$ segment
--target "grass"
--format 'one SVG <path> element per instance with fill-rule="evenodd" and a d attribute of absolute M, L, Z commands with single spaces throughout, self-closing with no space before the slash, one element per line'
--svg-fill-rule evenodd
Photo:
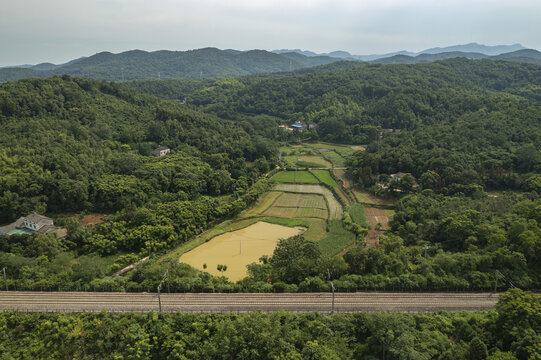
<path fill-rule="evenodd" d="M 365 228 L 368 228 L 368 224 L 365 215 L 364 210 L 364 206 L 361 204 L 353 204 L 349 209 L 349 211 L 352 221 Z"/>
<path fill-rule="evenodd" d="M 252 207 L 244 211 L 240 216 L 243 217 L 251 217 L 256 216 L 260 214 L 270 207 L 279 196 L 284 193 L 272 191 L 267 193 L 266 193 L 258 199 L 257 203 Z"/>
<path fill-rule="evenodd" d="M 299 156 L 299 162 L 306 162 L 313 163 L 319 165 L 316 167 L 324 167 L 328 168 L 332 167 L 332 164 L 319 155 L 317 156 Z"/>
<path fill-rule="evenodd" d="M 312 225 L 308 219 L 295 219 L 287 218 L 271 217 L 267 217 L 262 220 L 262 221 L 274 224 L 286 226 L 291 227 L 300 226 L 308 228 Z"/>
<path fill-rule="evenodd" d="M 377 203 L 373 197 L 369 194 L 365 192 L 361 191 L 357 189 L 354 189 L 352 190 L 357 200 L 358 201 L 362 203 L 371 204 L 377 204 Z"/>
<path fill-rule="evenodd" d="M 324 158 L 332 163 L 334 167 L 345 167 L 346 165 L 346 161 L 342 156 L 337 153 L 333 151 L 329 151 L 329 152 L 322 153 Z"/>
<path fill-rule="evenodd" d="M 320 219 L 292 219 L 272 217 L 268 217 L 263 219 L 263 221 L 275 224 L 292 227 L 299 226 L 307 227 L 307 231 L 303 234 L 305 238 L 310 241 L 317 241 L 323 238 L 327 234 L 326 229 L 327 221 Z"/>
<path fill-rule="evenodd" d="M 395 210 L 391 209 L 384 209 L 384 213 L 390 218 L 394 216 L 395 212 Z"/>
<path fill-rule="evenodd" d="M 329 233 L 323 238 L 319 242 L 319 246 L 321 251 L 323 255 L 327 257 L 331 257 L 337 254 L 345 248 L 351 245 L 355 242 L 355 235 L 351 232 L 345 229 L 341 220 L 330 220 L 329 223 Z"/>
<path fill-rule="evenodd" d="M 318 241 L 326 236 L 327 232 L 326 230 L 327 226 L 327 221 L 322 219 L 306 219 L 309 221 L 310 225 L 307 230 L 304 234 L 305 239 L 309 240 L 310 241 Z"/>
<path fill-rule="evenodd" d="M 274 182 L 295 183 L 302 183 L 315 184 L 319 183 L 318 179 L 313 176 L 312 174 L 307 171 L 286 171 L 277 174 L 270 179 Z"/>
<path fill-rule="evenodd" d="M 394 199 L 376 197 L 369 193 L 364 191 L 359 190 L 355 188 L 351 190 L 358 202 L 370 205 L 375 205 L 381 208 L 386 209 L 393 210 L 395 201 Z"/>
<path fill-rule="evenodd" d="M 327 170 L 312 170 L 311 172 L 322 182 L 336 189 L 337 188 L 339 187 L 338 183 L 335 181 Z"/>
<path fill-rule="evenodd" d="M 295 165 L 297 168 L 316 168 L 327 167 L 322 165 L 321 164 L 312 162 L 304 161 L 299 160 L 299 161 L 296 162 Z"/>

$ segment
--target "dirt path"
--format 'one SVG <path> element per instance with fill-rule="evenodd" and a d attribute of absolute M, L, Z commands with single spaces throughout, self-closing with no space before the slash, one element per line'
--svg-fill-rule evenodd
<path fill-rule="evenodd" d="M 346 173 L 344 169 L 337 169 L 335 168 L 334 170 L 336 175 L 343 181 L 344 188 L 346 189 L 350 189 L 350 184 L 348 180 L 347 181 Z"/>
<path fill-rule="evenodd" d="M 383 234 L 383 230 L 388 228 L 389 217 L 385 214 L 384 210 L 378 208 L 365 206 L 364 210 L 365 212 L 365 216 L 371 228 L 366 238 L 367 247 L 377 247 L 379 244 L 379 236 Z M 376 230 L 377 223 L 381 224 L 381 230 Z"/>

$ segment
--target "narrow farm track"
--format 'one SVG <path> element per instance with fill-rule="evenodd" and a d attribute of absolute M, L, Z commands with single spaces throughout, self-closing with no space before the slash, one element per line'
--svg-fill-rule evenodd
<path fill-rule="evenodd" d="M 294 312 L 330 312 L 333 294 L 327 293 L 288 293 L 284 294 L 242 293 L 227 294 L 223 293 L 188 293 L 184 294 L 161 294 L 162 312 L 227 313 L 231 312 L 238 313 L 257 311 L 270 312 L 282 310 Z M 158 295 L 145 293 L 96 293 L 74 292 L 0 292 L 0 311 L 48 312 L 97 312 L 101 311 L 124 312 L 139 312 L 158 311 Z M 370 293 L 335 293 L 335 312 L 342 313 L 365 311 L 430 312 L 436 311 L 479 310 L 487 310 L 493 308 L 498 298 L 497 294 L 480 293 L 394 293 L 368 292 Z"/>

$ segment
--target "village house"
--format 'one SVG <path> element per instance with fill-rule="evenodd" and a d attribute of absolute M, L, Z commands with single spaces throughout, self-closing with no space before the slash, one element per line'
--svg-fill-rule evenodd
<path fill-rule="evenodd" d="M 65 237 L 67 233 L 66 229 L 60 229 L 55 227 L 52 219 L 34 212 L 26 217 L 21 217 L 11 224 L 0 228 L 0 235 L 27 234 L 31 234 L 35 232 L 45 234 L 53 233 L 59 237 Z"/>
<path fill-rule="evenodd" d="M 153 155 L 157 157 L 162 156 L 164 156 L 170 152 L 170 148 L 166 146 L 162 146 L 157 148 L 153 151 Z"/>
<path fill-rule="evenodd" d="M 291 128 L 302 131 L 306 129 L 307 127 L 306 123 L 303 121 L 298 121 L 294 121 L 296 122 L 291 125 Z"/>

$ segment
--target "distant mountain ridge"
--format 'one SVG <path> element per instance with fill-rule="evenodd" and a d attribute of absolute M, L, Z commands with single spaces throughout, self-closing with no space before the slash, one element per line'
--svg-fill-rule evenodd
<path fill-rule="evenodd" d="M 430 48 L 419 52 L 412 52 L 404 50 L 400 51 L 383 54 L 359 55 L 353 55 L 345 51 L 335 51 L 327 54 L 327 53 L 318 54 L 311 51 L 305 51 L 297 49 L 293 50 L 287 50 L 285 49 L 272 51 L 278 53 L 291 52 L 296 52 L 301 53 L 307 56 L 329 56 L 349 60 L 373 61 L 383 58 L 388 58 L 399 55 L 403 55 L 413 57 L 423 54 L 436 54 L 456 52 L 471 53 L 478 53 L 489 56 L 494 56 L 526 49 L 525 47 L 520 44 L 487 46 L 486 45 L 475 43 L 469 43 L 469 44 Z"/>
<path fill-rule="evenodd" d="M 487 59 L 492 60 L 501 60 L 534 64 L 541 65 L 541 52 L 531 49 L 524 49 L 494 56 L 489 56 L 481 53 L 469 52 L 460 52 L 460 51 L 431 54 L 425 53 L 415 56 L 399 55 L 373 60 L 372 63 L 385 64 L 410 64 L 431 62 L 453 58 L 461 57 L 473 60 Z"/>
<path fill-rule="evenodd" d="M 247 51 L 227 50 L 222 50 L 215 48 L 205 48 L 196 50 L 182 51 L 168 51 L 164 50 L 152 52 L 133 50 L 115 54 L 108 52 L 101 52 L 89 57 L 77 59 L 62 65 L 44 63 L 32 66 L 23 66 L 0 69 L 0 82 L 11 81 L 32 77 L 41 78 L 62 74 L 74 76 L 113 81 L 121 81 L 145 79 L 167 79 L 184 78 L 188 79 L 211 78 L 224 78 L 263 73 L 286 71 L 291 71 L 308 67 L 329 64 L 341 59 L 325 56 L 307 56 L 295 53 L 276 54 L 265 50 L 251 50 Z"/>
<path fill-rule="evenodd" d="M 116 54 L 109 52 L 101 52 L 89 57 L 82 57 L 60 65 L 45 63 L 34 65 L 24 65 L 7 68 L 0 68 L 0 83 L 28 78 L 43 78 L 63 74 L 80 77 L 112 81 L 167 79 L 229 78 L 249 75 L 277 73 L 287 71 L 297 71 L 334 63 L 340 61 L 362 61 L 380 64 L 410 64 L 430 62 L 460 57 L 477 60 L 481 59 L 500 60 L 529 63 L 541 65 L 541 51 L 524 48 L 521 44 L 489 46 L 472 43 L 470 44 L 428 49 L 418 53 L 402 51 L 381 55 L 353 55 L 345 51 L 335 51 L 324 54 L 299 49 L 291 50 L 282 49 L 271 52 L 264 50 L 241 51 L 232 49 L 221 50 L 216 48 L 207 48 L 185 51 L 173 51 L 163 50 L 151 52 L 139 50 L 132 50 Z M 513 49 L 513 51 L 501 53 L 501 51 Z M 478 51 L 460 51 L 462 50 L 480 50 Z"/>

